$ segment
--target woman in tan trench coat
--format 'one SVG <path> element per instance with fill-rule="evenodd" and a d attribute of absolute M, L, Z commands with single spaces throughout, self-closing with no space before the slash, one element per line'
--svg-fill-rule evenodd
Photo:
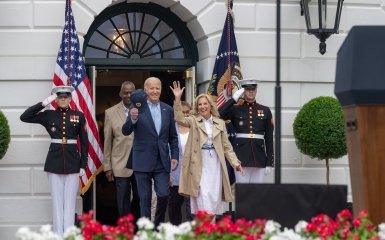
<path fill-rule="evenodd" d="M 185 118 L 182 113 L 181 98 L 184 88 L 180 89 L 180 82 L 174 82 L 171 88 L 175 96 L 174 109 L 175 119 L 179 124 L 190 128 L 189 135 L 185 148 L 181 171 L 179 187 L 179 194 L 191 196 L 191 210 L 194 215 L 199 210 L 204 210 L 211 214 L 222 214 L 222 201 L 231 202 L 232 198 L 231 189 L 225 160 L 225 156 L 233 167 L 242 174 L 243 170 L 229 141 L 224 121 L 220 119 L 218 111 L 210 96 L 206 94 L 199 95 L 195 100 L 194 104 L 193 115 Z"/>

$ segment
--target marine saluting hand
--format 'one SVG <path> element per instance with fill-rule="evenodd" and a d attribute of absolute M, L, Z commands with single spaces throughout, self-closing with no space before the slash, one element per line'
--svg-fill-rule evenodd
<path fill-rule="evenodd" d="M 42 106 L 45 107 L 50 104 L 56 99 L 57 99 L 57 95 L 58 94 L 54 93 L 42 101 Z"/>

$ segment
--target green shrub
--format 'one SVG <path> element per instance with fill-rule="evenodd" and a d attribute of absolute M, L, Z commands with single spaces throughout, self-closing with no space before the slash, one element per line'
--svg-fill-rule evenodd
<path fill-rule="evenodd" d="M 0 111 L 0 160 L 3 158 L 8 148 L 10 141 L 10 131 L 7 119 L 3 113 L 4 112 Z"/>
<path fill-rule="evenodd" d="M 311 100 L 302 107 L 295 118 L 293 125 L 294 136 L 296 140 L 296 145 L 302 153 L 311 157 L 312 158 L 317 158 L 320 160 L 326 160 L 327 176 L 326 174 L 327 184 L 329 184 L 329 160 L 333 158 L 339 158 L 343 156 L 347 153 L 346 142 L 344 128 L 344 120 L 342 108 L 339 103 L 335 98 L 322 96 Z"/>

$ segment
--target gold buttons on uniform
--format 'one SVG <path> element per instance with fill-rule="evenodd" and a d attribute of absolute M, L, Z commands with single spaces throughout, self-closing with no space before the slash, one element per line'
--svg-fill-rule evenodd
<path fill-rule="evenodd" d="M 66 121 L 65 123 L 66 116 L 65 118 L 66 113 L 64 111 L 63 116 L 63 123 L 62 130 L 63 130 L 62 134 L 65 135 L 65 127 Z M 65 144 L 66 144 L 67 141 L 63 135 L 62 143 Z"/>

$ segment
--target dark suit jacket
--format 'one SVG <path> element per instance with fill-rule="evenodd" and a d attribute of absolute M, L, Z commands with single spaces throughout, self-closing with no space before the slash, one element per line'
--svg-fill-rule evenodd
<path fill-rule="evenodd" d="M 155 169 L 159 155 L 165 171 L 170 172 L 171 170 L 171 162 L 169 158 L 178 160 L 178 139 L 173 110 L 170 106 L 160 101 L 161 121 L 161 128 L 158 136 L 148 105 L 142 107 L 137 120 L 134 124 L 129 116 L 122 128 L 123 135 L 128 135 L 135 131 L 134 140 L 130 158 L 132 158 L 132 170 L 140 172 L 151 172 Z"/>

